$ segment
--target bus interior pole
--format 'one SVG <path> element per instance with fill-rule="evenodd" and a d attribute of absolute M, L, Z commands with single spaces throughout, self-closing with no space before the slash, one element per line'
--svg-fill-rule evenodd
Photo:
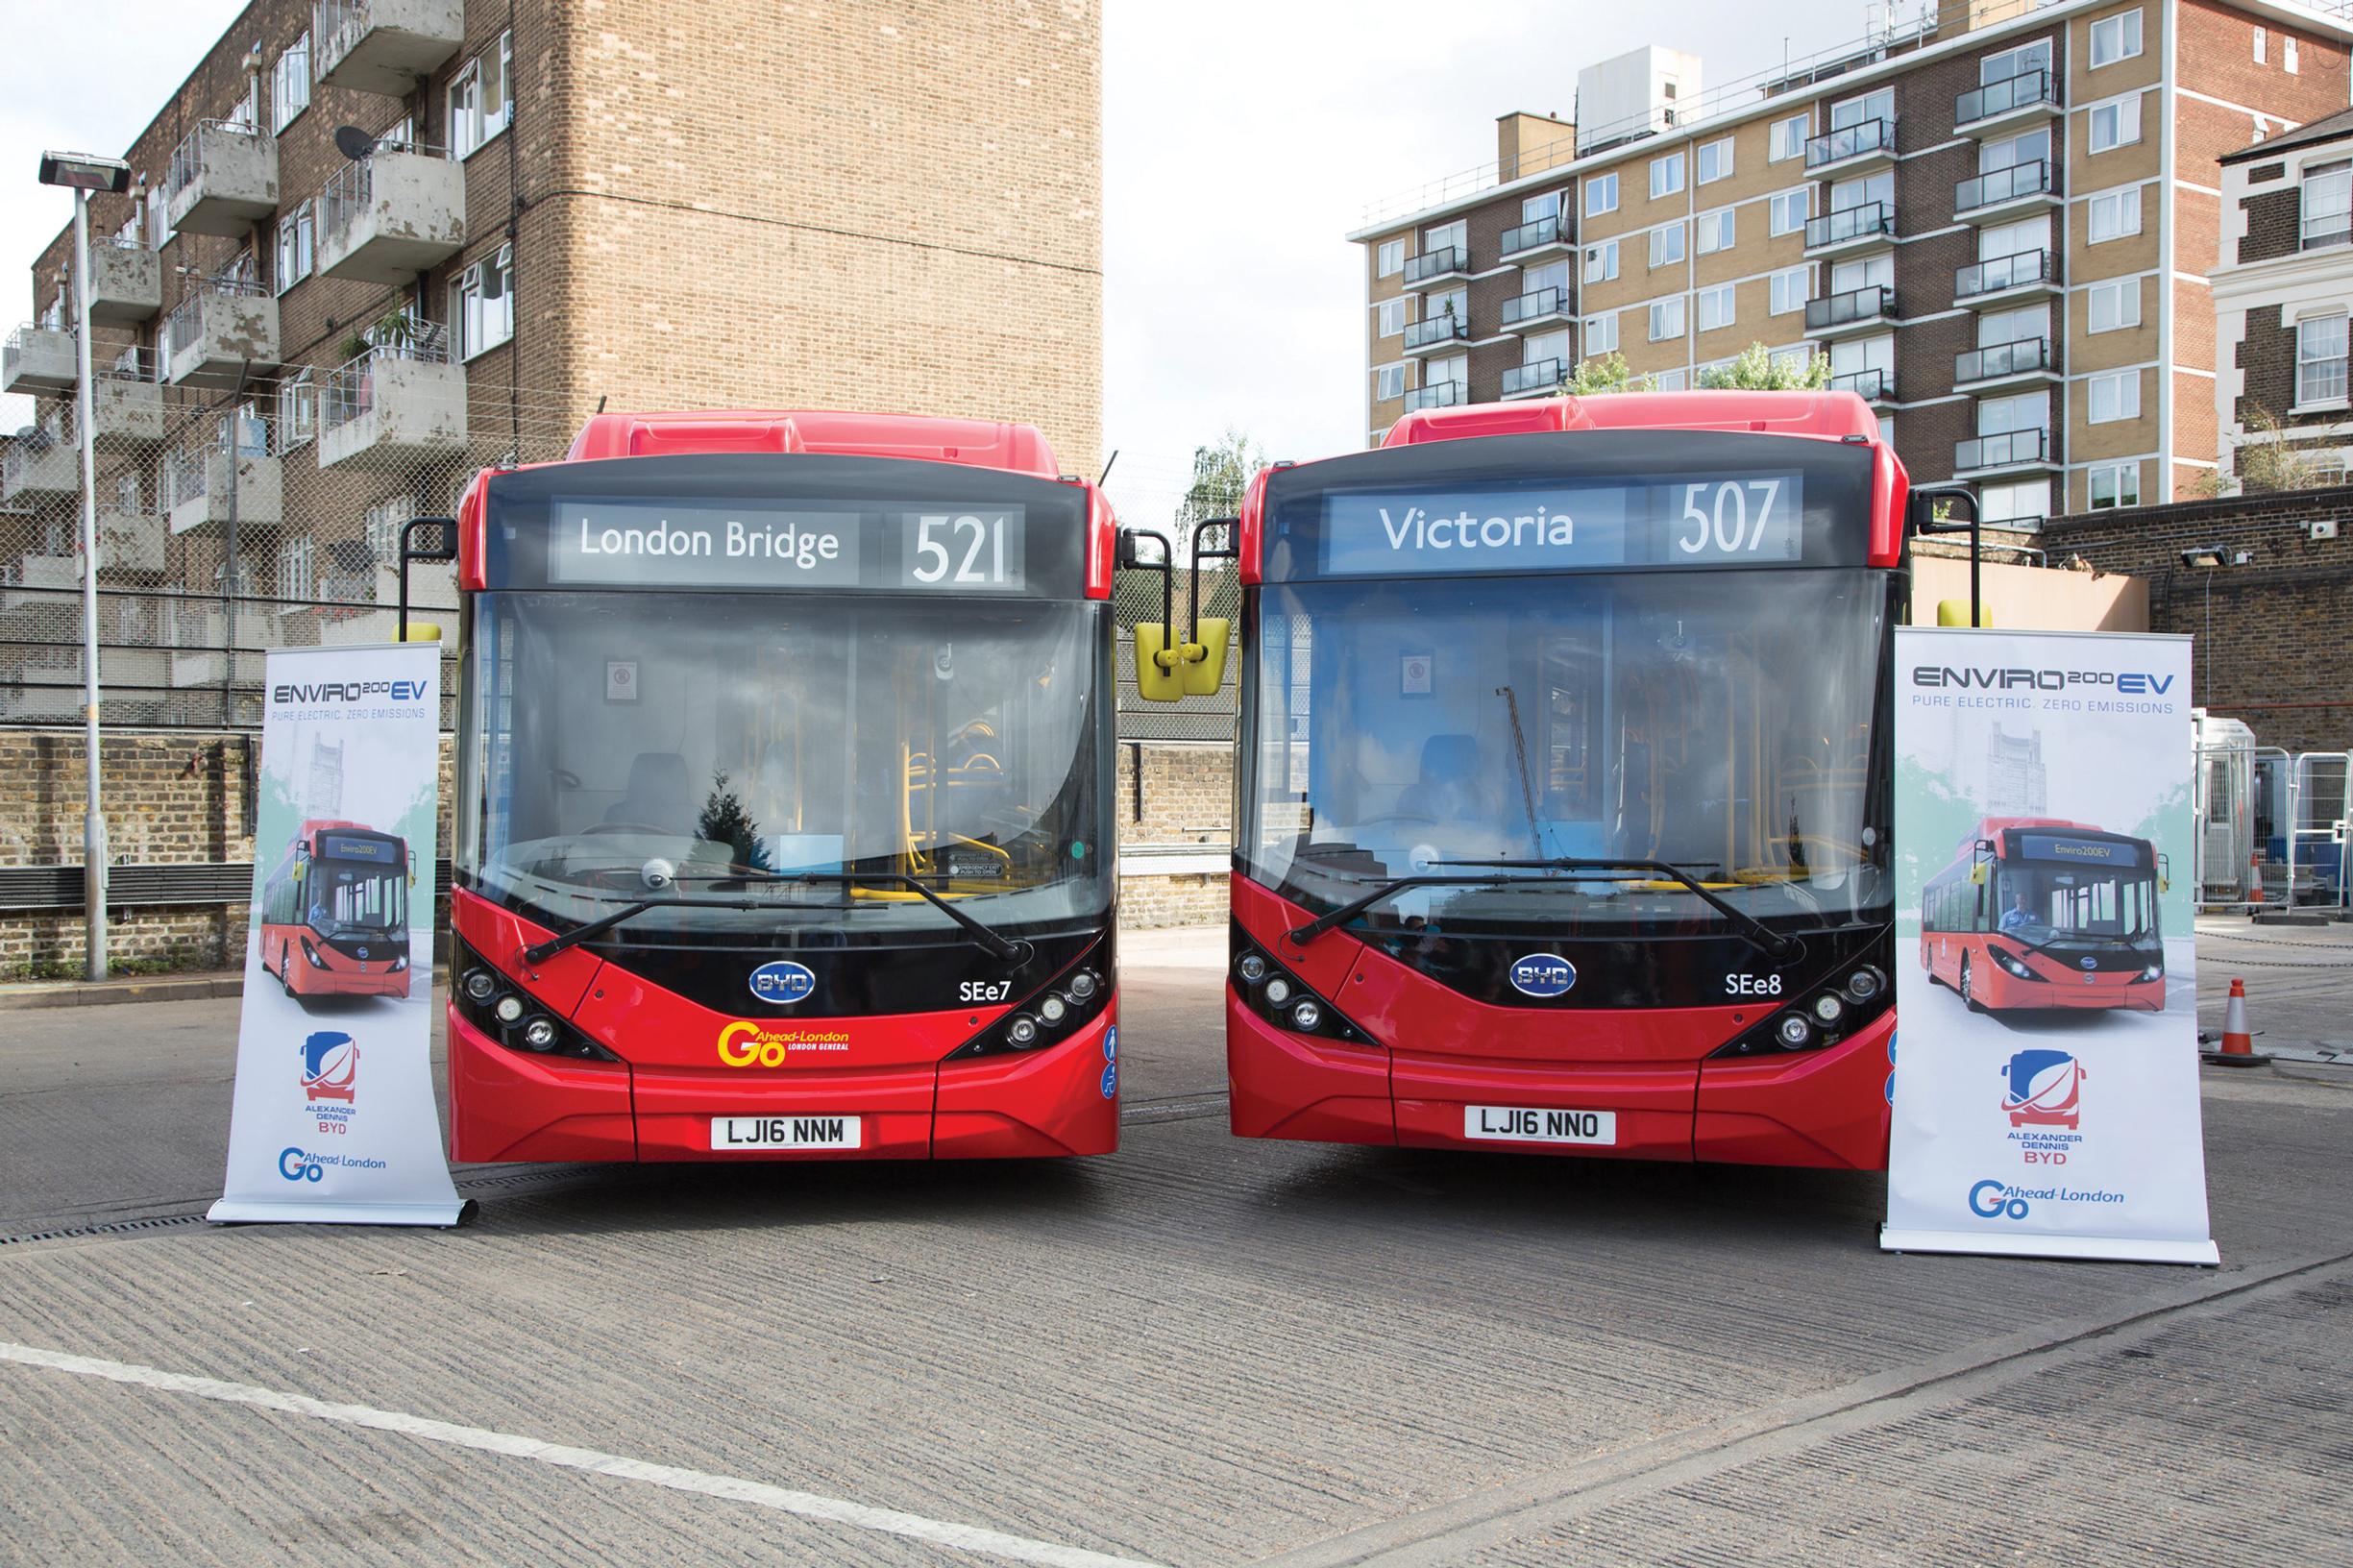
<path fill-rule="evenodd" d="M 80 470 L 83 573 L 83 651 L 86 707 L 86 798 L 84 893 L 86 908 L 86 976 L 92 981 L 107 978 L 109 966 L 106 899 L 107 836 L 102 800 L 98 614 L 97 585 L 100 563 L 95 500 L 90 266 L 86 189 L 74 189 L 73 285 L 76 316 L 77 386 L 76 408 Z"/>

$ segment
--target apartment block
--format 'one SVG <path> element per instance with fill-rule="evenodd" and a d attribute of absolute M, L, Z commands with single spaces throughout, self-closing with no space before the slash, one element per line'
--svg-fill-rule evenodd
<path fill-rule="evenodd" d="M 134 190 L 91 199 L 92 354 L 102 549 L 110 713 L 224 680 L 221 616 L 242 614 L 241 647 L 382 636 L 381 618 L 352 612 L 386 591 L 401 522 L 442 510 L 480 466 L 554 458 L 594 408 L 820 406 L 1016 418 L 1037 422 L 1074 470 L 1100 463 L 1100 14 L 1076 0 L 885 0 L 846 12 L 802 7 L 745 14 L 712 0 L 253 0 L 128 149 Z M 76 363 L 68 229 L 32 260 L 32 318 L 0 347 L 0 388 L 35 398 L 36 419 L 0 453 L 0 641 L 12 649 L 0 717 L 37 720 L 79 711 L 78 581 Z"/>
<path fill-rule="evenodd" d="M 1973 483 L 1986 520 L 2022 524 L 2094 508 L 2161 502 L 2210 486 L 2218 460 L 2216 303 L 2208 280 L 2224 230 L 2225 163 L 2343 110 L 2353 90 L 2353 22 L 2344 8 L 2249 0 L 1942 0 L 1912 23 L 1703 92 L 1696 58 L 1644 50 L 1581 73 L 1578 105 L 1607 119 L 1509 114 L 1500 122 L 1497 164 L 1394 203 L 1349 237 L 1363 247 L 1367 286 L 1366 432 L 1376 443 L 1398 416 L 1421 407 L 1554 394 L 1581 361 L 1615 352 L 1655 387 L 1689 386 L 1755 342 L 1788 357 L 1827 356 L 1834 383 L 1870 401 L 1915 480 Z"/>

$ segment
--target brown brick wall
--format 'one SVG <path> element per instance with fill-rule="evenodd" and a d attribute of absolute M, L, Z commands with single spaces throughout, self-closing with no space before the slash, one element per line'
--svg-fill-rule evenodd
<path fill-rule="evenodd" d="M 2241 205 L 2245 214 L 2246 232 L 2238 241 L 2237 258 L 2242 264 L 2294 254 L 2300 246 L 2300 189 L 2293 185 L 2279 190 L 2251 193 Z"/>
<path fill-rule="evenodd" d="M 2233 406 L 2234 422 L 2243 428 L 2253 407 L 2260 406 L 2284 424 L 2295 423 L 2291 411 L 2295 399 L 2296 334 L 2293 328 L 2283 324 L 2280 305 L 2249 307 L 2245 312 L 2244 333 L 2236 350 L 2238 367 L 2243 374 L 2243 390 Z"/>

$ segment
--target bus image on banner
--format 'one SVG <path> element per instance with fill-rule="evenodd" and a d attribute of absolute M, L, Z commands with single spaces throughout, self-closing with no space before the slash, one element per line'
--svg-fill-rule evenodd
<path fill-rule="evenodd" d="M 1932 980 L 1955 990 L 1973 1012 L 2077 1008 L 2164 1011 L 2166 971 L 2159 905 L 2168 881 L 2165 860 L 2147 842 L 2060 819 L 1987 818 L 1960 841 L 1954 861 L 1923 886 L 1920 964 Z"/>
<path fill-rule="evenodd" d="M 1093 485 L 1064 478 L 1040 432 L 1024 425 L 857 413 L 595 415 L 561 463 L 482 474 L 464 495 L 456 527 L 462 631 L 449 1066 L 453 1157 L 466 1162 L 1063 1156 L 1116 1147 L 1118 1066 L 1114 951 L 1112 511 Z"/>
<path fill-rule="evenodd" d="M 410 991 L 409 894 L 415 878 L 404 840 L 354 821 L 313 820 L 303 821 L 280 864 L 263 882 L 260 925 L 260 963 L 291 997 L 382 995 L 405 998 Z"/>
<path fill-rule="evenodd" d="M 1851 394 L 1709 392 L 1549 400 L 1409 414 L 1377 451 L 1268 471 L 1252 484 L 1237 529 L 1245 647 L 1227 1028 L 1233 1129 L 1240 1136 L 1875 1169 L 1887 1160 L 1893 952 L 1888 674 L 1909 484 L 1867 407 Z"/>

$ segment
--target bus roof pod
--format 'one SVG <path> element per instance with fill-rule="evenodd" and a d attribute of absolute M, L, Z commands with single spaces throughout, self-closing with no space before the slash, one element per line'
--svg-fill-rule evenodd
<path fill-rule="evenodd" d="M 1838 440 L 1852 437 L 1878 438 L 1878 421 L 1859 396 L 1848 392 L 1704 390 L 1696 392 L 1616 393 L 1588 397 L 1562 396 L 1417 411 L 1397 420 L 1382 445 L 1391 447 L 1473 437 L 1627 429 L 1709 429 L 1781 434 Z"/>
<path fill-rule="evenodd" d="M 583 425 L 566 456 L 573 461 L 637 456 L 750 453 L 859 455 L 956 463 L 1056 479 L 1061 472 L 1050 445 L 1036 426 L 1002 421 L 838 411 L 780 410 L 596 413 Z"/>

